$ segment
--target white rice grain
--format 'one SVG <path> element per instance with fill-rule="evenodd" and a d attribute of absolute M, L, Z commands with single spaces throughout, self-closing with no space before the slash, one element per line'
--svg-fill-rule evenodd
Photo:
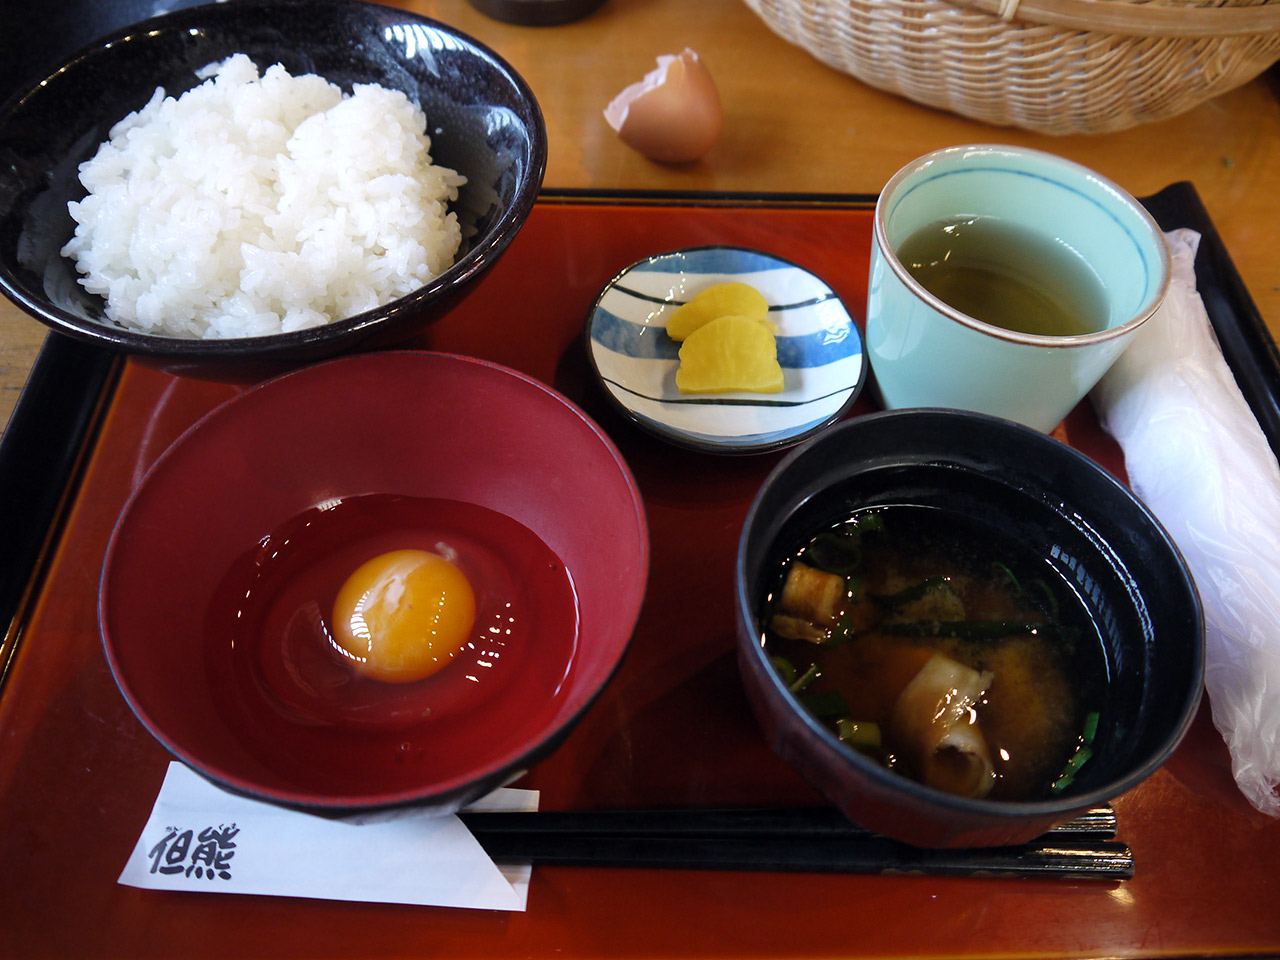
<path fill-rule="evenodd" d="M 263 73 L 242 53 L 198 72 L 205 82 L 175 99 L 159 88 L 145 107 L 116 124 L 94 157 L 80 166 L 80 178 L 89 195 L 68 207 L 78 226 L 61 253 L 75 260 L 84 288 L 107 299 L 106 315 L 121 325 L 149 333 L 204 339 L 268 335 L 318 326 L 380 306 L 421 287 L 453 264 L 462 239 L 456 215 L 447 210 L 466 178 L 432 162 L 424 115 L 399 91 L 359 84 L 349 96 L 317 75 L 292 76 L 278 63 Z"/>

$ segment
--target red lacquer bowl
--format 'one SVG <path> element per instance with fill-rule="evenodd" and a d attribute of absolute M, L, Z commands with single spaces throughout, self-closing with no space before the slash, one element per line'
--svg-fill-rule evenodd
<path fill-rule="evenodd" d="M 122 513 L 108 548 L 99 596 L 99 619 L 107 657 L 119 688 L 140 721 L 177 758 L 229 790 L 288 805 L 337 811 L 416 802 L 448 812 L 503 783 L 557 747 L 622 661 L 640 610 L 648 573 L 648 530 L 639 491 L 617 449 L 578 408 L 539 382 L 493 363 L 429 352 L 390 352 L 329 361 L 267 382 L 222 405 L 192 427 L 152 467 Z M 409 683 L 386 683 L 358 675 L 326 642 L 334 597 L 346 574 L 370 556 L 400 548 L 430 549 L 452 558 L 470 579 L 477 596 L 476 626 L 467 649 L 432 677 Z"/>

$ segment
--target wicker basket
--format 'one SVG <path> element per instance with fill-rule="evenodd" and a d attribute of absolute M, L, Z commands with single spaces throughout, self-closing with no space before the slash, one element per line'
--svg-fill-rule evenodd
<path fill-rule="evenodd" d="M 772 29 L 824 62 L 872 86 L 974 119 L 1054 134 L 1106 132 L 1172 116 L 1250 80 L 1280 58 L 1280 0 L 946 0 L 744 0 Z"/>

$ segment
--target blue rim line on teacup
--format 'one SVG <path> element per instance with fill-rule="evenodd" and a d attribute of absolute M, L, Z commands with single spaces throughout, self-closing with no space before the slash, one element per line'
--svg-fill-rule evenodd
<path fill-rule="evenodd" d="M 840 298 L 826 282 L 798 264 L 764 251 L 725 245 L 705 245 L 663 252 L 632 263 L 607 282 L 591 307 L 584 332 L 589 360 L 610 401 L 640 427 L 670 442 L 704 452 L 737 454 L 766 452 L 794 445 L 843 415 L 856 400 L 866 379 L 867 366 L 860 333 Z M 681 394 L 673 384 L 680 344 L 666 336 L 664 314 L 714 282 L 738 280 L 760 288 L 770 303 L 769 319 L 778 326 L 778 355 L 787 385 L 781 393 Z"/>
<path fill-rule="evenodd" d="M 1168 291 L 1172 273 L 1171 258 L 1161 230 L 1146 209 L 1129 193 L 1117 184 L 1087 167 L 1046 151 L 995 144 L 974 144 L 944 148 L 926 154 L 899 170 L 883 188 L 876 205 L 873 221 L 873 241 L 880 247 L 890 268 L 913 293 L 935 310 L 962 325 L 1002 340 L 1041 347 L 1065 348 L 1097 343 L 1123 336 L 1147 320 L 1162 304 Z M 887 221 L 891 213 L 888 204 L 892 201 L 894 209 L 915 189 L 941 177 L 978 172 L 985 168 L 971 167 L 961 171 L 942 171 L 920 182 L 899 196 L 894 196 L 897 187 L 905 180 L 937 161 L 960 152 L 991 151 L 1029 156 L 1077 174 L 1112 196 L 1120 205 L 1130 208 L 1160 241 L 1156 247 L 1157 263 L 1149 266 L 1143 257 L 1144 268 L 1155 270 L 1158 275 L 1153 294 L 1123 323 L 1086 334 L 1053 336 L 1024 333 L 986 323 L 957 310 L 927 290 L 902 264 L 887 239 Z M 1092 197 L 1070 185 L 1034 172 L 998 167 L 986 168 L 1004 174 L 1040 179 L 1073 193 L 1102 211 L 1129 235 L 1135 248 L 1142 246 L 1123 222 Z"/>

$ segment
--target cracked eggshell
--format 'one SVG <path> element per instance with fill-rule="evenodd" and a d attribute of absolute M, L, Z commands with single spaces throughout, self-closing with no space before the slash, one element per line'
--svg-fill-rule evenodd
<path fill-rule="evenodd" d="M 606 120 L 622 141 L 650 159 L 665 163 L 688 163 L 703 157 L 716 142 L 721 132 L 723 117 L 719 95 L 711 75 L 695 51 L 688 48 L 678 55 L 657 56 L 657 67 L 638 82 L 630 85 L 609 103 L 604 112 Z"/>

